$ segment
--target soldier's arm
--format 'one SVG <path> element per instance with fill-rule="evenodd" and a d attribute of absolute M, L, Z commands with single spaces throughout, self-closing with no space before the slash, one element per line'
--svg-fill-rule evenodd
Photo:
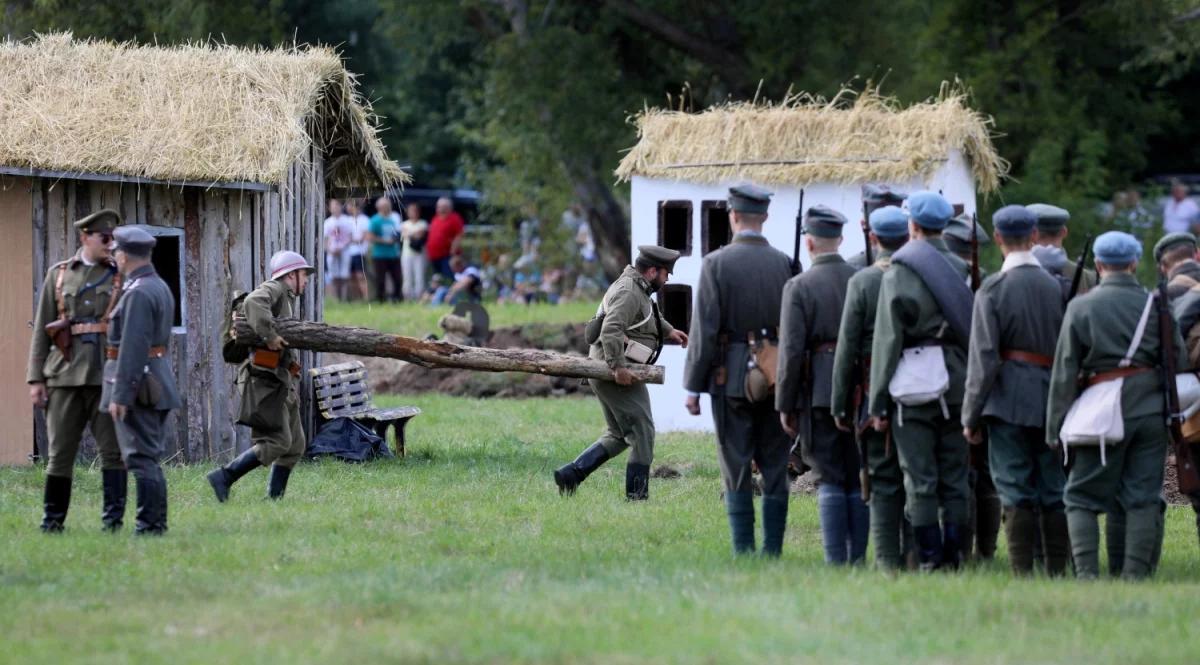
<path fill-rule="evenodd" d="M 636 312 L 638 304 L 635 295 L 625 290 L 621 290 L 614 293 L 607 301 L 605 315 L 599 337 L 599 342 L 604 356 L 604 360 L 611 369 L 616 369 L 628 365 L 624 355 L 625 341 L 625 333 L 631 318 Z"/>
<path fill-rule="evenodd" d="M 40 383 L 45 381 L 44 370 L 45 362 L 50 350 L 51 339 L 44 330 L 44 326 L 57 318 L 57 307 L 54 290 L 55 281 L 54 274 L 55 269 L 52 268 L 45 279 L 40 292 L 37 305 L 35 309 L 27 370 L 27 383 Z"/>
<path fill-rule="evenodd" d="M 708 391 L 709 377 L 718 349 L 718 335 L 721 324 L 720 300 L 716 282 L 715 272 L 711 263 L 707 262 L 702 265 L 698 288 L 696 293 L 695 308 L 689 335 L 689 344 L 686 357 L 684 382 L 686 391 L 696 393 Z"/>
<path fill-rule="evenodd" d="M 857 382 L 857 357 L 861 350 L 862 333 L 864 329 L 863 318 L 865 311 L 864 290 L 858 287 L 856 280 L 852 279 L 848 289 L 847 297 L 841 318 L 835 351 L 832 382 L 831 411 L 833 416 L 839 418 L 848 418 L 850 408 L 849 399 Z"/>
<path fill-rule="evenodd" d="M 126 406 L 133 404 L 147 364 L 154 328 L 154 308 L 152 300 L 142 291 L 132 288 L 122 296 L 122 334 L 117 361 L 117 369 L 110 402 Z"/>
<path fill-rule="evenodd" d="M 1085 349 L 1077 331 L 1080 327 L 1076 320 L 1078 316 L 1072 302 L 1067 309 L 1056 347 L 1049 389 L 1046 418 L 1046 439 L 1048 444 L 1053 446 L 1058 444 L 1060 429 L 1068 411 L 1078 394 L 1078 385 L 1077 381 Z"/>
<path fill-rule="evenodd" d="M 963 426 L 974 429 L 979 427 L 983 409 L 1000 366 L 1000 351 L 999 346 L 1000 324 L 988 290 L 984 289 L 977 294 L 974 302 L 968 356 L 966 383 L 961 417 Z"/>
<path fill-rule="evenodd" d="M 277 295 L 272 287 L 273 283 L 269 282 L 258 287 L 248 295 L 243 302 L 243 309 L 247 322 L 259 338 L 268 341 L 274 339 L 277 335 L 272 306 Z"/>
<path fill-rule="evenodd" d="M 869 414 L 876 417 L 887 417 L 890 404 L 888 385 L 898 363 L 903 347 L 903 314 L 908 308 L 910 304 L 897 287 L 899 277 L 903 268 L 897 265 L 886 273 L 881 285 L 876 313 L 872 351 L 872 365 L 870 373 L 870 387 Z"/>
<path fill-rule="evenodd" d="M 802 299 L 802 289 L 794 278 L 784 285 L 781 307 L 781 320 L 779 330 L 779 349 L 777 367 L 775 405 L 777 412 L 786 413 L 797 411 L 806 387 L 806 379 L 803 370 L 807 330 Z"/>

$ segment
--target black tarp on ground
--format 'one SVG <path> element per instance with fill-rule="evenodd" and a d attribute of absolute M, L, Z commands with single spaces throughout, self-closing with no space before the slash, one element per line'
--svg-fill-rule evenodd
<path fill-rule="evenodd" d="M 324 424 L 309 444 L 305 455 L 312 460 L 322 456 L 332 456 L 347 462 L 363 462 L 381 458 L 390 458 L 395 457 L 381 438 L 365 426 L 349 418 L 337 418 Z"/>

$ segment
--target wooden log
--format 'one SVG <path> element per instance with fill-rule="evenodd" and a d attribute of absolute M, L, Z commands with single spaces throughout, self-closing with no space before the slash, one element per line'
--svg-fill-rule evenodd
<path fill-rule="evenodd" d="M 398 359 L 428 367 L 455 368 L 494 372 L 512 371 L 575 378 L 582 378 L 612 381 L 611 371 L 604 362 L 550 351 L 518 349 L 496 349 L 462 346 L 440 341 L 426 341 L 365 328 L 334 326 L 320 323 L 287 319 L 276 321 L 276 330 L 290 347 L 315 351 Z M 633 364 L 628 367 L 638 382 L 660 384 L 664 382 L 665 369 L 660 366 Z M 236 337 L 253 345 L 262 344 L 247 323 L 240 321 L 236 325 Z"/>

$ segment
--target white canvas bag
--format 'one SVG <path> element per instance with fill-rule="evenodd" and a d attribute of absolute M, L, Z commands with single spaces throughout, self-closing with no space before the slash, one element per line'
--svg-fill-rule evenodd
<path fill-rule="evenodd" d="M 919 406 L 936 401 L 940 403 L 944 417 L 949 419 L 949 411 L 944 397 L 949 387 L 949 375 L 946 367 L 943 348 L 939 345 L 912 347 L 904 349 L 888 387 L 889 393 L 897 404 L 897 423 L 903 426 L 903 406 Z"/>
<path fill-rule="evenodd" d="M 1065 447 L 1072 445 L 1100 445 L 1102 465 L 1106 463 L 1105 447 L 1112 443 L 1118 443 L 1124 439 L 1124 423 L 1121 405 L 1121 399 L 1124 377 L 1097 383 L 1085 389 L 1077 398 L 1070 408 L 1060 429 L 1059 436 Z M 1129 347 L 1118 368 L 1130 367 L 1134 355 L 1142 340 L 1156 294 L 1152 292 L 1149 296 Z"/>

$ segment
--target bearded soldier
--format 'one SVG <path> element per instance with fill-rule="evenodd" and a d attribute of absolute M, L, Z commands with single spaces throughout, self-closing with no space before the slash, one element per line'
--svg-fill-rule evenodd
<path fill-rule="evenodd" d="M 859 436 L 865 439 L 869 485 L 869 508 L 870 538 L 874 543 L 876 566 L 886 570 L 896 570 L 904 566 L 903 541 L 905 496 L 903 477 L 897 456 L 886 435 L 866 426 L 868 375 L 871 364 L 871 352 L 879 290 L 884 274 L 890 267 L 892 254 L 908 241 L 908 218 L 897 206 L 885 206 L 870 213 L 870 236 L 875 262 L 850 278 L 838 333 L 832 374 L 831 411 L 839 428 L 847 433 L 857 427 Z"/>
<path fill-rule="evenodd" d="M 293 300 L 304 293 L 310 274 L 316 270 L 299 253 L 285 250 L 276 253 L 270 260 L 271 278 L 247 295 L 240 308 L 242 316 L 266 346 L 253 349 L 240 366 L 237 380 L 241 390 L 241 422 L 250 426 L 253 445 L 227 465 L 210 472 L 207 477 L 219 502 L 227 501 L 231 487 L 238 479 L 260 466 L 270 466 L 267 498 L 280 499 L 284 495 L 292 469 L 298 463 L 306 448 L 306 441 L 300 415 L 298 391 L 300 364 L 276 330 L 275 320 L 293 317 Z"/>
<path fill-rule="evenodd" d="M 680 253 L 660 246 L 639 246 L 639 255 L 606 292 L 596 318 L 588 326 L 591 358 L 605 361 L 612 372 L 612 381 L 588 380 L 600 401 L 607 426 L 607 432 L 574 460 L 554 471 L 554 479 L 561 494 L 571 495 L 585 479 L 608 460 L 629 448 L 630 455 L 626 470 L 626 497 L 631 500 L 647 500 L 650 465 L 653 459 L 655 430 L 648 390 L 644 383 L 636 382 L 628 367 L 632 363 L 653 364 L 665 342 L 687 345 L 687 334 L 674 329 L 661 314 L 652 297 L 667 282 Z"/>
<path fill-rule="evenodd" d="M 1162 353 L 1158 320 L 1153 314 L 1153 300 L 1134 276 L 1143 246 L 1129 234 L 1113 231 L 1102 234 L 1095 242 L 1096 265 L 1101 280 L 1098 287 L 1068 304 L 1055 353 L 1049 394 L 1046 433 L 1047 443 L 1056 447 L 1062 440 L 1072 459 L 1064 496 L 1077 577 L 1093 578 L 1099 575 L 1099 549 L 1098 514 L 1119 508 L 1126 521 L 1121 577 L 1142 578 L 1151 575 L 1161 533 L 1158 524 L 1168 434 L 1163 415 L 1164 404 L 1160 372 Z M 1081 394 L 1080 379 L 1088 387 L 1115 386 L 1111 399 L 1102 391 L 1092 391 L 1083 398 L 1088 411 L 1109 414 L 1117 410 L 1123 422 L 1121 437 L 1110 441 L 1089 435 L 1099 425 L 1087 419 L 1071 425 L 1076 429 L 1063 427 L 1069 410 Z M 1176 349 L 1182 349 L 1182 338 L 1174 331 Z M 1181 352 L 1177 366 L 1185 366 Z"/>
<path fill-rule="evenodd" d="M 777 344 L 783 286 L 792 275 L 791 259 L 771 246 L 762 233 L 772 193 L 749 184 L 730 188 L 728 200 L 732 242 L 703 258 L 685 368 L 686 407 L 693 416 L 700 416 L 699 392 L 710 394 L 734 553 L 744 554 L 756 551 L 751 463 L 756 463 L 762 474 L 763 554 L 780 556 L 786 524 L 789 493 L 787 467 L 791 441 L 782 428 L 760 359 L 767 361 Z"/>
<path fill-rule="evenodd" d="M 101 394 L 103 357 L 111 309 L 119 298 L 121 278 L 110 253 L 113 229 L 122 221 L 114 210 L 102 210 L 75 222 L 81 248 L 74 257 L 51 267 L 41 288 L 33 328 L 27 375 L 32 402 L 46 409 L 48 449 L 42 530 L 50 533 L 62 531 L 70 503 L 73 472 L 78 449 L 85 427 L 89 427 L 97 442 L 103 483 L 102 525 L 109 531 L 121 528 L 126 505 L 127 475 L 110 415 L 98 410 Z"/>
<path fill-rule="evenodd" d="M 858 474 L 859 460 L 853 437 L 837 428 L 830 411 L 831 385 L 834 355 L 848 281 L 856 272 L 838 253 L 846 218 L 828 207 L 819 205 L 807 210 L 804 220 L 805 241 L 812 263 L 810 269 L 788 280 L 783 292 L 776 396 L 776 406 L 785 432 L 794 439 L 799 437 L 803 461 L 817 475 L 819 516 L 827 564 L 859 563 L 865 555 L 869 525 L 868 509 L 862 500 Z"/>
<path fill-rule="evenodd" d="M 1054 577 L 1065 573 L 1070 554 L 1062 495 L 1065 479 L 1060 458 L 1044 444 L 1045 406 L 1054 349 L 1062 319 L 1061 291 L 1056 280 L 1046 273 L 1032 255 L 1031 248 L 1037 242 L 1036 217 L 1023 206 L 1009 205 L 998 210 L 993 217 L 996 239 L 1005 258 L 1000 273 L 985 279 L 975 298 L 962 419 L 964 434 L 972 445 L 981 445 L 986 430 L 990 472 L 1002 502 L 1011 569 L 1018 575 L 1032 574 L 1037 532 L 1041 532 L 1046 572 Z"/>

